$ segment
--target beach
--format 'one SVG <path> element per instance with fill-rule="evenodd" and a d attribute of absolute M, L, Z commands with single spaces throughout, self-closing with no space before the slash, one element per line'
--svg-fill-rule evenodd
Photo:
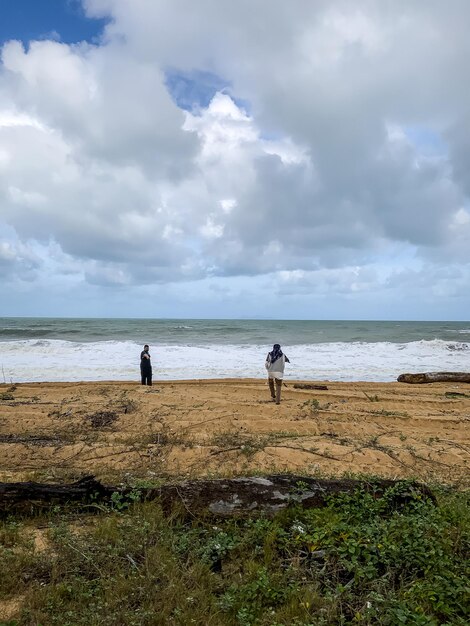
<path fill-rule="evenodd" d="M 468 428 L 470 417 L 470 385 L 454 383 L 436 383 L 425 385 L 408 385 L 399 383 L 308 381 L 327 386 L 326 390 L 296 389 L 293 380 L 285 380 L 280 407 L 270 401 L 266 381 L 262 379 L 216 379 L 183 381 L 158 381 L 150 388 L 126 381 L 16 383 L 0 385 L 0 481 L 33 480 L 47 482 L 73 480 L 91 474 L 106 482 L 153 481 L 291 471 L 310 475 L 331 476 L 368 474 L 386 477 L 410 477 L 429 482 L 435 481 L 463 486 L 469 483 L 470 439 Z"/>
<path fill-rule="evenodd" d="M 470 328 L 468 322 L 421 322 L 234 320 L 175 320 L 24 318 L 3 318 L 0 333 L 0 360 L 4 382 L 0 387 L 0 479 L 6 481 L 35 480 L 73 480 L 90 473 L 105 481 L 161 480 L 287 471 L 315 475 L 339 476 L 345 473 L 415 478 L 459 484 L 468 480 L 470 441 L 465 431 L 470 419 L 470 386 L 456 383 L 421 385 L 397 384 L 396 377 L 403 372 L 468 371 Z M 280 341 L 288 357 L 280 407 L 271 403 L 265 377 L 264 360 L 274 338 Z M 152 388 L 139 385 L 139 356 L 143 343 L 150 343 L 154 381 Z M 326 390 L 295 389 L 296 380 L 326 385 Z"/>

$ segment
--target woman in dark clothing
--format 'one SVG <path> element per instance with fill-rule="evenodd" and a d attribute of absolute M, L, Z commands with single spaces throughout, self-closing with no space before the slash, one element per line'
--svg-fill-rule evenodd
<path fill-rule="evenodd" d="M 149 352 L 149 346 L 146 344 L 141 354 L 140 368 L 141 370 L 141 384 L 152 386 L 152 373 L 151 358 Z"/>

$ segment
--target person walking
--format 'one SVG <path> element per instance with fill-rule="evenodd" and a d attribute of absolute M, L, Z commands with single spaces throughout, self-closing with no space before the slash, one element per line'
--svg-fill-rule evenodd
<path fill-rule="evenodd" d="M 275 344 L 272 351 L 268 353 L 265 364 L 268 374 L 268 382 L 272 400 L 276 402 L 276 404 L 280 404 L 282 384 L 285 366 L 285 362 L 290 363 L 289 359 L 282 351 L 280 344 Z"/>
<path fill-rule="evenodd" d="M 146 344 L 141 354 L 140 366 L 141 374 L 141 384 L 144 385 L 152 386 L 152 373 L 151 358 L 149 352 L 149 346 Z"/>

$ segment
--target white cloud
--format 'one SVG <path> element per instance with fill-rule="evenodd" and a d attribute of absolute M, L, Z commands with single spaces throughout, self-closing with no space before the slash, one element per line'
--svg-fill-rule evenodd
<path fill-rule="evenodd" d="M 470 215 L 469 211 L 468 211 L 462 207 L 455 212 L 453 223 L 451 226 L 460 227 L 460 226 L 464 226 L 470 224 Z"/>
<path fill-rule="evenodd" d="M 400 0 L 385 5 L 368 0 L 273 3 L 267 0 L 224 3 L 213 0 L 84 0 L 88 14 L 110 18 L 99 45 L 68 45 L 52 40 L 32 42 L 27 49 L 16 40 L 3 45 L 0 74 L 0 220 L 14 229 L 19 246 L 39 241 L 41 262 L 30 260 L 30 272 L 49 272 L 52 280 L 62 280 L 56 259 L 61 254 L 77 280 L 120 289 L 135 285 L 219 277 L 278 275 L 281 293 L 363 294 L 388 289 L 386 275 L 406 273 L 400 253 L 404 245 L 433 269 L 458 264 L 461 284 L 465 283 L 470 256 L 468 197 L 470 193 L 469 74 L 467 61 L 470 45 L 466 29 L 470 8 L 463 0 L 447 3 Z M 229 85 L 205 107 L 186 112 L 177 107 L 165 84 L 166 70 L 212 72 Z M 426 283 L 436 298 L 445 298 L 445 288 L 434 289 L 435 269 Z M 28 266 L 16 253 L 7 265 Z"/>
<path fill-rule="evenodd" d="M 8 187 L 8 192 L 12 202 L 23 207 L 28 208 L 42 207 L 46 202 L 46 198 L 43 194 L 32 191 L 24 191 L 13 186 Z"/>
<path fill-rule="evenodd" d="M 23 243 L 14 238 L 4 238 L 0 243 L 0 275 L 6 282 L 25 281 L 28 283 L 35 280 L 42 264 L 43 260 L 35 245 L 30 242 Z"/>
<path fill-rule="evenodd" d="M 201 227 L 200 231 L 203 236 L 209 239 L 218 239 L 222 237 L 224 232 L 224 225 L 220 224 L 216 224 L 213 217 L 209 216 L 205 224 Z"/>
<path fill-rule="evenodd" d="M 232 212 L 232 211 L 237 205 L 237 201 L 233 198 L 225 198 L 220 201 L 220 205 L 224 213 L 228 214 Z"/>

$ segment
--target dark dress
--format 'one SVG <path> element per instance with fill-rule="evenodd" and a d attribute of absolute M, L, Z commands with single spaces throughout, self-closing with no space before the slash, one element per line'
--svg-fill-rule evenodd
<path fill-rule="evenodd" d="M 148 352 L 142 351 L 141 354 L 140 368 L 141 370 L 141 385 L 147 385 L 152 386 L 152 369 L 150 355 Z M 147 358 L 143 355 L 148 355 L 149 358 Z"/>

